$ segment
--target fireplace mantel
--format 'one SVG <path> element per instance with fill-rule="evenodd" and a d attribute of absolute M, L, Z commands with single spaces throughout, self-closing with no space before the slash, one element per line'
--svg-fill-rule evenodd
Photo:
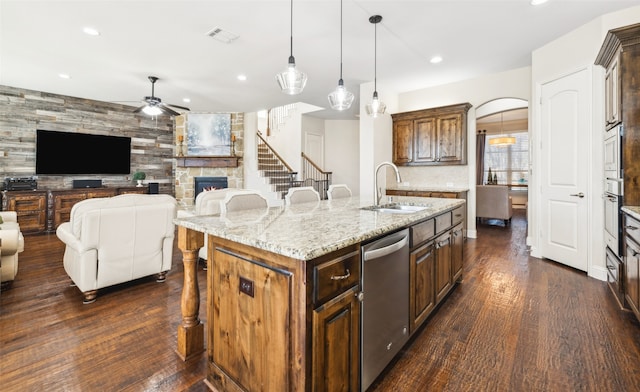
<path fill-rule="evenodd" d="M 175 158 L 177 162 L 177 167 L 238 167 L 238 156 L 177 156 L 173 158 Z"/>

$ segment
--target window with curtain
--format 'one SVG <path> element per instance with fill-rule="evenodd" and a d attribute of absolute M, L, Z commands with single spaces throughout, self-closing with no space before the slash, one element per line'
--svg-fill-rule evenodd
<path fill-rule="evenodd" d="M 487 135 L 485 143 L 484 166 L 484 183 L 487 183 L 489 170 L 497 175 L 497 184 L 516 185 L 524 185 L 528 184 L 528 176 L 529 158 L 528 145 L 529 147 L 528 134 L 525 130 L 521 132 L 512 132 L 508 133 Z M 514 137 L 516 140 L 515 144 L 506 146 L 494 146 L 489 143 L 490 140 L 499 137 Z"/>

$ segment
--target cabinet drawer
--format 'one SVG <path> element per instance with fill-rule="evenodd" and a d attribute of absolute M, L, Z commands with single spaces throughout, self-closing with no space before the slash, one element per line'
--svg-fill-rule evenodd
<path fill-rule="evenodd" d="M 317 306 L 336 296 L 351 287 L 358 284 L 360 279 L 360 255 L 358 251 L 354 251 L 343 256 L 321 264 L 314 267 L 313 275 L 314 299 L 314 304 Z"/>
<path fill-rule="evenodd" d="M 452 226 L 452 216 L 451 212 L 447 212 L 443 214 L 435 217 L 435 225 L 436 233 L 439 233 L 447 229 Z"/>
<path fill-rule="evenodd" d="M 435 235 L 435 230 L 434 219 L 429 219 L 429 220 L 419 223 L 411 227 L 411 247 L 414 248 L 418 246 Z"/>
<path fill-rule="evenodd" d="M 462 222 L 464 219 L 464 206 L 459 206 L 461 207 L 458 207 L 452 211 L 452 225 L 456 225 L 458 223 Z"/>
<path fill-rule="evenodd" d="M 35 196 L 33 197 L 22 197 L 16 198 L 10 201 L 11 206 L 11 210 L 16 211 L 37 211 L 45 209 L 46 198 L 39 196 Z"/>
<path fill-rule="evenodd" d="M 640 221 L 639 221 L 630 215 L 625 214 L 625 226 L 624 228 L 627 236 L 633 238 L 636 242 L 640 244 Z"/>
<path fill-rule="evenodd" d="M 55 210 L 68 210 L 70 211 L 74 204 L 86 198 L 86 194 L 78 194 L 74 195 L 54 196 L 55 200 Z"/>

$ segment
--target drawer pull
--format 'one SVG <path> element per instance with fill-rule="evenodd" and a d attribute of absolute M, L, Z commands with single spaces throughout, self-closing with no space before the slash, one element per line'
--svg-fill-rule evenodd
<path fill-rule="evenodd" d="M 350 273 L 349 269 L 346 269 L 346 273 L 345 275 L 341 275 L 337 276 L 333 275 L 331 276 L 331 280 L 342 280 L 346 279 L 350 277 Z"/>
<path fill-rule="evenodd" d="M 627 225 L 625 228 L 628 230 L 637 230 L 638 228 L 638 227 L 630 225 Z"/>

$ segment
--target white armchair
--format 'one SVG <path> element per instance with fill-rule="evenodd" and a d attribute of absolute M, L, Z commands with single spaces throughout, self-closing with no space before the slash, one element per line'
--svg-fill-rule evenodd
<path fill-rule="evenodd" d="M 476 185 L 476 218 L 499 219 L 504 221 L 505 225 L 510 223 L 513 215 L 512 204 L 512 199 L 509 195 L 509 187 L 502 185 Z"/>
<path fill-rule="evenodd" d="M 0 216 L 0 281 L 4 287 L 11 285 L 17 274 L 18 268 L 18 254 L 24 251 L 24 238 L 17 221 L 17 213 L 14 211 L 1 211 Z"/>
<path fill-rule="evenodd" d="M 107 198 L 97 198 L 80 201 L 72 207 L 70 221 L 60 225 L 56 232 L 59 239 L 66 244 L 63 260 L 65 270 L 73 282 L 84 295 L 84 303 L 90 303 L 95 301 L 98 289 L 156 274 L 158 283 L 166 279 L 166 272 L 171 269 L 175 226 L 173 221 L 176 216 L 176 201 L 172 196 L 160 194 L 152 195 L 144 194 L 125 194 Z"/>

